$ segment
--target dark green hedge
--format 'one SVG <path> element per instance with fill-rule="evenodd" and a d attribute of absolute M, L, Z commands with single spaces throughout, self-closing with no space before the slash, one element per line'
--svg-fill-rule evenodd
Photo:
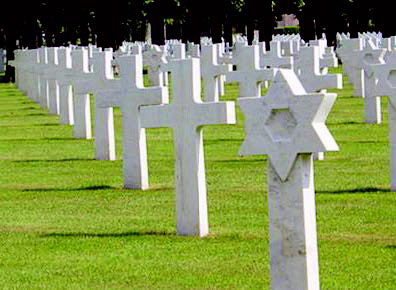
<path fill-rule="evenodd" d="M 275 34 L 298 34 L 300 30 L 300 27 L 298 26 L 286 26 L 282 28 L 275 28 L 274 31 Z"/>

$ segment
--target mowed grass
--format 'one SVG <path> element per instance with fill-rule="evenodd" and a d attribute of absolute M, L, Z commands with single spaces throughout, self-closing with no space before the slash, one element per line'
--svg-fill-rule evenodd
<path fill-rule="evenodd" d="M 146 191 L 123 190 L 121 151 L 121 117 L 119 109 L 115 111 L 117 161 L 95 161 L 93 140 L 75 140 L 70 126 L 59 125 L 59 118 L 49 114 L 10 84 L 0 84 L 0 288 L 110 289 L 137 288 L 157 289 L 208 288 L 265 289 L 269 287 L 268 221 L 265 156 L 239 158 L 237 152 L 244 138 L 242 113 L 238 110 L 238 125 L 205 126 L 204 136 L 210 227 L 210 234 L 207 238 L 181 237 L 175 234 L 174 158 L 172 133 L 170 129 L 147 129 L 150 182 L 151 188 Z M 343 90 L 336 91 L 339 95 L 327 123 L 340 147 L 340 152 L 326 153 L 326 161 L 315 161 L 315 179 L 321 288 L 326 289 L 396 289 L 396 194 L 389 191 L 389 151 L 386 100 L 383 101 L 384 123 L 380 125 L 364 124 L 363 99 L 351 97 L 353 89 L 347 84 Z M 239 93 L 236 85 L 227 85 L 224 100 L 234 100 Z"/>

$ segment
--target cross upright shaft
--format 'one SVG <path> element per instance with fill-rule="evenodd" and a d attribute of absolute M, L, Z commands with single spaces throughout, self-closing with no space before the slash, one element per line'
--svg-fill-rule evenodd
<path fill-rule="evenodd" d="M 98 159 L 112 159 L 110 158 L 99 158 L 98 150 L 102 147 L 101 152 L 115 152 L 114 141 L 113 115 L 111 111 L 113 107 L 120 107 L 122 112 L 123 130 L 123 159 L 124 187 L 134 189 L 147 189 L 149 185 L 148 182 L 148 175 L 145 130 L 141 125 L 139 110 L 141 106 L 159 104 L 169 101 L 166 87 L 155 87 L 145 88 L 143 84 L 143 64 L 141 55 L 128 55 L 119 57 L 120 69 L 120 80 L 112 80 L 109 85 L 102 89 L 96 90 L 97 106 L 96 120 L 98 129 L 96 135 L 98 141 L 96 145 Z"/>
<path fill-rule="evenodd" d="M 208 227 L 205 174 L 202 126 L 212 124 L 235 124 L 235 111 L 233 102 L 223 102 L 203 103 L 200 99 L 200 68 L 199 59 L 185 59 L 187 60 L 176 61 L 169 65 L 173 75 L 173 102 L 168 105 L 146 106 L 141 108 L 141 120 L 143 128 L 152 128 L 167 127 L 172 128 L 174 133 L 176 182 L 177 202 L 177 232 L 182 235 L 195 235 L 204 236 L 208 234 Z"/>

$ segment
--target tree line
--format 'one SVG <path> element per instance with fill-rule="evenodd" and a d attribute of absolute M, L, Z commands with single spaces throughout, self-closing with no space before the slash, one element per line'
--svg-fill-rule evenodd
<path fill-rule="evenodd" d="M 0 47 L 7 49 L 8 58 L 13 60 L 13 50 L 21 47 L 36 48 L 42 46 L 59 46 L 71 44 L 87 45 L 92 43 L 102 47 L 111 47 L 116 48 L 124 41 L 144 41 L 149 23 L 151 28 L 152 43 L 163 44 L 166 39 L 178 39 L 198 43 L 201 36 L 211 36 L 214 42 L 220 42 L 222 38 L 231 43 L 233 33 L 241 33 L 247 36 L 250 43 L 253 39 L 254 30 L 259 30 L 259 41 L 270 41 L 276 24 L 276 20 L 280 20 L 282 14 L 295 14 L 300 21 L 300 33 L 303 39 L 310 40 L 325 32 L 330 43 L 334 43 L 336 32 L 349 32 L 355 37 L 359 31 L 381 31 L 386 36 L 394 35 L 394 31 L 389 1 L 381 0 L 374 1 L 356 0 L 233 0 L 119 0 L 105 1 L 83 0 L 52 1 L 46 0 L 31 0 L 26 2 L 4 1 L 0 7 L 3 12 L 0 18 Z"/>

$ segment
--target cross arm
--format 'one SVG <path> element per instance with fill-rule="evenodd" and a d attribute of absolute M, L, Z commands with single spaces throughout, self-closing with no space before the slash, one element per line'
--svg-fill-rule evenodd
<path fill-rule="evenodd" d="M 140 120 L 142 128 L 172 128 L 174 123 L 172 118 L 174 113 L 173 105 L 152 105 L 148 106 L 142 106 L 139 108 Z"/>
<path fill-rule="evenodd" d="M 194 113 L 196 114 L 191 114 L 191 116 L 196 116 L 196 121 L 199 126 L 215 124 L 236 124 L 235 103 L 231 101 L 226 102 L 220 102 L 200 103 L 198 107 L 199 111 Z"/>

